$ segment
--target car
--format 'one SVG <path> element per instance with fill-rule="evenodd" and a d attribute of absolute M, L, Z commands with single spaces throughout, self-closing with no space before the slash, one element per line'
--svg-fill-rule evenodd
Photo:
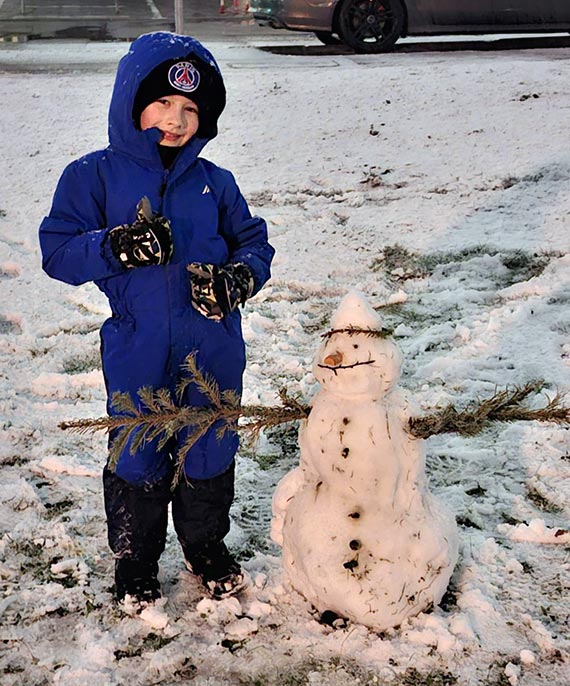
<path fill-rule="evenodd" d="M 250 0 L 250 12 L 259 24 L 296 31 L 313 32 L 324 44 L 344 43 L 359 53 L 376 53 L 389 51 L 400 37 L 427 35 L 558 32 L 570 32 L 570 0 Z"/>

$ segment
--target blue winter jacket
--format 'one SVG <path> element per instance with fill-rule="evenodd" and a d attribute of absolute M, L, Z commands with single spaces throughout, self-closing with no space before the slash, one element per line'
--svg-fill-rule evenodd
<path fill-rule="evenodd" d="M 119 64 L 109 114 L 109 146 L 75 161 L 66 168 L 57 187 L 50 212 L 39 227 L 44 270 L 52 277 L 73 285 L 93 280 L 109 299 L 112 314 L 101 329 L 102 364 L 109 400 L 115 391 L 130 392 L 133 398 L 142 386 L 175 388 L 186 355 L 196 351 L 199 368 L 215 377 L 221 389 L 241 390 L 245 353 L 238 310 L 218 322 L 205 318 L 192 307 L 187 264 L 194 261 L 222 265 L 236 261 L 248 265 L 253 273 L 256 293 L 269 278 L 273 249 L 268 242 L 265 221 L 251 215 L 231 173 L 198 156 L 208 139 L 193 137 L 181 151 L 170 171 L 164 169 L 156 146 L 161 134 L 156 128 L 140 132 L 132 121 L 132 104 L 141 80 L 162 61 L 192 56 L 220 71 L 210 53 L 195 39 L 168 33 L 154 33 L 139 37 Z M 144 194 L 150 199 L 153 210 L 170 219 L 174 246 L 173 257 L 168 265 L 125 269 L 110 251 L 108 229 L 135 220 L 136 205 Z M 230 465 L 237 449 L 237 435 L 229 432 L 219 441 L 212 429 L 191 449 L 184 466 L 188 477 L 209 478 L 224 472 Z M 131 456 L 127 449 L 118 462 L 117 475 L 133 484 L 153 483 L 166 474 L 175 444 L 159 452 L 155 443 L 148 443 Z M 191 385 L 182 402 L 199 406 L 206 401 Z M 213 137 L 217 130 L 215 124 L 207 128 Z M 115 412 L 108 402 L 109 414 Z M 186 439 L 182 431 L 178 441 Z"/>

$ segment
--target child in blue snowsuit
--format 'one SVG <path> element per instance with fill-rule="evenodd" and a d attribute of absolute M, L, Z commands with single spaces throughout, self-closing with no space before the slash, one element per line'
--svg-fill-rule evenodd
<path fill-rule="evenodd" d="M 109 299 L 112 314 L 101 329 L 101 355 L 110 415 L 116 412 L 109 401 L 115 392 L 128 392 L 136 402 L 140 387 L 167 388 L 174 392 L 186 357 L 195 352 L 198 368 L 214 377 L 222 390 L 231 389 L 241 393 L 245 351 L 238 308 L 268 280 L 274 251 L 268 242 L 265 221 L 252 216 L 231 173 L 198 156 L 205 144 L 217 135 L 217 121 L 225 106 L 225 89 L 220 71 L 211 54 L 194 38 L 161 32 L 138 37 L 118 66 L 109 115 L 109 146 L 72 162 L 63 173 L 56 190 L 51 211 L 39 227 L 44 269 L 49 276 L 74 285 L 94 281 Z M 159 450 L 156 442 L 145 443 L 133 456 L 126 447 L 113 471 L 105 466 L 103 479 L 109 543 L 115 557 L 115 596 L 120 600 L 128 594 L 141 601 L 159 598 L 158 560 L 165 547 L 168 507 L 171 502 L 173 521 L 187 564 L 216 598 L 236 591 L 244 581 L 240 567 L 222 541 L 229 530 L 229 510 L 234 494 L 234 459 L 238 442 L 236 433 L 227 433 L 220 440 L 212 429 L 192 447 L 184 464 L 185 475 L 172 492 L 172 458 L 185 438 L 183 431 L 171 445 Z M 205 398 L 191 385 L 182 398 L 183 405 L 203 405 Z"/>

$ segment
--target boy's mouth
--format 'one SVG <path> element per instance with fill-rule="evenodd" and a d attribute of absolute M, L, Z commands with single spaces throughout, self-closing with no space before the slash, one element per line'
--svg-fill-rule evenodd
<path fill-rule="evenodd" d="M 162 141 L 169 142 L 174 142 L 178 141 L 181 137 L 181 135 L 165 131 L 162 131 Z"/>

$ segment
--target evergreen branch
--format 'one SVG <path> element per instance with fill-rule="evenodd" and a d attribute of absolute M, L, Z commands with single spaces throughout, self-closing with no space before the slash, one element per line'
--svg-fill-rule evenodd
<path fill-rule="evenodd" d="M 227 389 L 222 392 L 221 395 L 222 404 L 225 406 L 239 408 L 241 403 L 241 400 L 239 395 L 235 390 L 231 389 Z"/>
<path fill-rule="evenodd" d="M 60 428 L 86 434 L 103 430 L 115 432 L 110 443 L 109 468 L 114 469 L 121 454 L 127 450 L 133 455 L 145 444 L 156 440 L 158 449 L 164 448 L 170 439 L 183 429 L 188 432 L 177 452 L 174 481 L 174 486 L 184 474 L 184 462 L 191 449 L 209 430 L 215 427 L 217 440 L 221 440 L 227 432 L 242 432 L 250 435 L 252 443 L 256 441 L 261 431 L 288 422 L 298 421 L 308 416 L 310 408 L 288 395 L 286 389 L 281 389 L 279 395 L 282 404 L 278 406 L 241 406 L 238 394 L 231 390 L 220 392 L 216 383 L 214 390 L 218 405 L 201 406 L 197 407 L 176 406 L 167 390 L 161 388 L 150 397 L 146 388 L 139 396 L 145 411 L 138 410 L 132 403 L 125 403 L 125 394 L 116 394 L 113 398 L 113 406 L 127 407 L 131 413 L 94 419 L 68 421 L 60 424 Z M 209 394 L 212 389 L 211 381 L 204 387 L 202 375 L 197 386 Z"/>
<path fill-rule="evenodd" d="M 189 382 L 194 384 L 200 393 L 213 405 L 219 408 L 223 407 L 220 395 L 220 389 L 215 379 L 210 375 L 199 370 L 196 361 L 196 353 L 194 352 L 187 356 L 182 367 L 183 371 L 187 372 Z"/>
<path fill-rule="evenodd" d="M 137 394 L 143 407 L 150 412 L 155 412 L 159 411 L 159 407 L 156 401 L 153 388 L 149 386 L 145 386 L 138 390 Z"/>
<path fill-rule="evenodd" d="M 177 455 L 175 470 L 173 481 L 173 487 L 177 484 L 184 475 L 184 466 L 186 458 L 192 448 L 207 432 L 219 418 L 219 411 L 210 409 L 208 412 L 208 416 L 204 416 L 201 422 L 195 424 L 182 445 L 179 449 Z"/>
<path fill-rule="evenodd" d="M 119 459 L 121 455 L 127 448 L 129 442 L 138 429 L 138 427 L 124 427 L 116 433 L 112 441 L 109 442 L 109 457 L 108 462 L 110 471 L 115 471 Z"/>
<path fill-rule="evenodd" d="M 166 411 L 166 412 L 170 411 L 175 410 L 177 406 L 173 400 L 170 391 L 164 388 L 156 391 L 155 398 L 155 403 L 159 410 Z"/>
<path fill-rule="evenodd" d="M 98 431 L 105 431 L 110 432 L 116 429 L 120 429 L 139 426 L 140 420 L 140 415 L 133 416 L 125 414 L 88 419 L 70 420 L 62 422 L 58 425 L 60 429 L 67 430 L 80 434 L 96 433 Z"/>
<path fill-rule="evenodd" d="M 131 395 L 127 392 L 115 392 L 112 397 L 111 403 L 113 407 L 117 412 L 117 414 L 132 415 L 137 415 L 139 411 Z"/>
<path fill-rule="evenodd" d="M 570 408 L 562 406 L 563 395 L 558 394 L 543 407 L 538 409 L 532 409 L 522 406 L 521 402 L 531 394 L 539 392 L 544 388 L 544 381 L 532 381 L 521 387 L 499 391 L 489 398 L 474 404 L 459 412 L 453 405 L 449 405 L 441 410 L 425 416 L 410 418 L 408 430 L 415 437 L 424 439 L 434 435 L 453 432 L 465 436 L 475 436 L 484 430 L 490 422 L 537 421 L 560 423 L 570 423 Z"/>
<path fill-rule="evenodd" d="M 192 384 L 192 380 L 190 376 L 183 376 L 178 382 L 176 388 L 176 397 L 179 403 L 182 401 L 184 394 L 187 388 Z"/>

